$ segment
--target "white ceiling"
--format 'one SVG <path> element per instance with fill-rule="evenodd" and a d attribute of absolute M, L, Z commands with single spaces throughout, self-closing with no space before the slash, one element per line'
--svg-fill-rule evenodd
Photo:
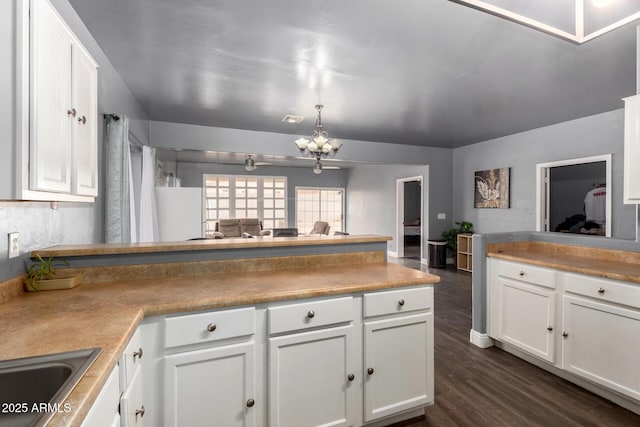
<path fill-rule="evenodd" d="M 69 0 L 88 28 L 152 120 L 186 123 L 301 135 L 310 133 L 315 117 L 314 104 L 324 104 L 323 121 L 330 137 L 438 147 L 457 147 L 623 107 L 620 98 L 635 94 L 636 25 L 630 24 L 581 46 L 447 0 L 110 0 Z M 281 120 L 285 114 L 304 115 L 302 124 L 285 124 Z"/>

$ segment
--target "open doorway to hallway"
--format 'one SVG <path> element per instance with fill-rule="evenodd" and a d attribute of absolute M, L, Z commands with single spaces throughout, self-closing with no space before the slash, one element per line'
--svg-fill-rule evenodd
<path fill-rule="evenodd" d="M 397 242 L 397 251 L 398 257 L 409 258 L 419 261 L 423 260 L 423 238 L 424 234 L 423 201 L 423 178 L 420 176 L 397 179 L 397 219 L 398 223 Z"/>

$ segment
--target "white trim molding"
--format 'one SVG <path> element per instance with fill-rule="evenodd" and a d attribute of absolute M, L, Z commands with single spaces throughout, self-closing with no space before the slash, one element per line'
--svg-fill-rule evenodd
<path fill-rule="evenodd" d="M 488 348 L 494 346 L 494 340 L 485 333 L 481 333 L 471 329 L 470 332 L 470 342 L 476 346 L 482 348 Z"/>

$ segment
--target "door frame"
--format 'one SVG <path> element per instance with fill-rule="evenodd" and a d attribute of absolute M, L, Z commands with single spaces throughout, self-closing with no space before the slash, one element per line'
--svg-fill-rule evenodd
<path fill-rule="evenodd" d="M 606 215 L 607 219 L 606 226 L 606 237 L 611 237 L 612 223 L 612 210 L 611 206 L 612 192 L 612 154 L 601 155 L 542 163 L 536 164 L 536 231 L 549 232 L 549 226 L 548 222 L 549 214 L 549 187 L 548 172 L 550 168 L 554 167 L 574 165 L 600 162 L 604 161 L 606 165 L 606 183 L 607 187 L 606 196 Z"/>
<path fill-rule="evenodd" d="M 426 183 L 423 175 L 409 177 L 396 179 L 396 237 L 397 241 L 396 248 L 396 256 L 399 258 L 404 258 L 404 183 L 407 182 L 419 181 L 421 183 L 420 196 L 421 197 L 420 204 L 420 262 L 426 264 L 427 260 L 424 248 L 424 240 L 426 228 L 425 207 L 425 189 Z"/>

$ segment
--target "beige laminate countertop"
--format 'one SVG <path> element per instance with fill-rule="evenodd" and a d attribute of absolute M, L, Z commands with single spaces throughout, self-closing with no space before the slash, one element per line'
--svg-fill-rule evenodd
<path fill-rule="evenodd" d="M 373 235 L 334 235 L 328 236 L 316 234 L 312 235 L 301 235 L 297 237 L 272 237 L 268 236 L 249 238 L 235 238 L 213 239 L 184 241 L 122 244 L 60 245 L 38 250 L 32 252 L 32 256 L 38 255 L 45 257 L 52 255 L 63 256 L 86 256 L 124 254 L 136 254 L 170 252 L 257 248 L 308 246 L 317 245 L 334 245 L 385 242 L 391 240 L 391 236 Z"/>
<path fill-rule="evenodd" d="M 567 245 L 553 243 L 528 241 L 528 242 L 491 243 L 487 245 L 487 256 L 566 271 L 629 282 L 640 283 L 640 253 L 634 252 Z"/>
<path fill-rule="evenodd" d="M 79 426 L 130 338 L 144 317 L 149 316 L 312 297 L 328 296 L 439 282 L 440 278 L 420 271 L 383 263 L 370 263 L 357 265 L 339 265 L 203 276 L 88 283 L 71 290 L 21 294 L 0 305 L 0 360 L 96 347 L 102 348 L 102 352 L 66 400 L 72 407 L 71 412 L 55 414 L 49 426 Z"/>

